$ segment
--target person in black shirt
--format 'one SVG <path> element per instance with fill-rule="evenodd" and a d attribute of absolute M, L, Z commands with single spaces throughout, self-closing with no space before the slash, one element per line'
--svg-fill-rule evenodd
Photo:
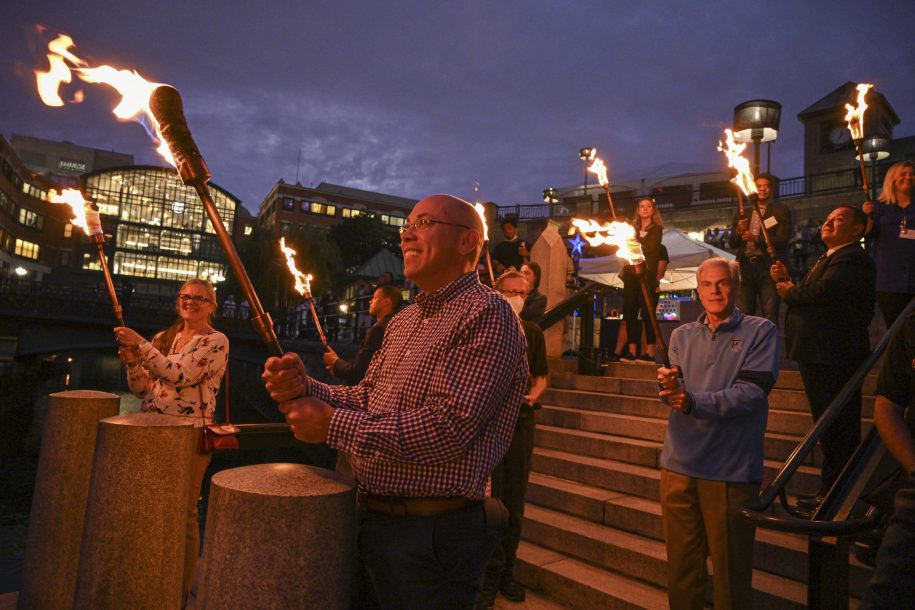
<path fill-rule="evenodd" d="M 400 289 L 395 286 L 389 284 L 377 287 L 369 304 L 369 314 L 376 318 L 376 322 L 368 331 L 355 357 L 351 362 L 343 359 L 330 347 L 323 355 L 324 362 L 330 374 L 343 380 L 350 385 L 355 385 L 359 383 L 367 370 L 372 357 L 381 347 L 383 340 L 385 329 L 393 316 L 398 310 L 402 301 L 402 295 Z"/>
<path fill-rule="evenodd" d="M 501 226 L 505 239 L 494 248 L 492 256 L 493 270 L 498 275 L 512 266 L 517 272 L 521 267 L 529 258 L 529 251 L 524 241 L 518 238 L 517 229 L 517 221 L 512 218 L 506 218 L 503 222 Z"/>
<path fill-rule="evenodd" d="M 539 323 L 543 317 L 547 306 L 547 300 L 546 295 L 540 293 L 538 289 L 540 284 L 541 276 L 541 268 L 536 262 L 531 262 L 523 265 L 519 270 L 523 276 L 527 279 L 529 286 L 529 291 L 520 314 L 521 319 L 527 321 L 535 323 Z"/>
<path fill-rule="evenodd" d="M 524 503 L 533 450 L 535 422 L 534 412 L 539 406 L 538 400 L 547 386 L 547 360 L 544 336 L 538 325 L 521 319 L 527 343 L 527 355 L 530 374 L 529 388 L 524 396 L 508 452 L 492 472 L 492 496 L 502 500 L 508 510 L 509 516 L 508 529 L 488 562 L 482 591 L 477 600 L 476 608 L 492 608 L 498 591 L 511 601 L 521 601 L 525 599 L 525 590 L 514 579 L 513 570 L 516 552 L 520 541 Z M 529 290 L 528 280 L 520 273 L 515 271 L 506 271 L 496 281 L 496 289 L 508 300 L 516 314 L 520 314 Z"/>
<path fill-rule="evenodd" d="M 653 303 L 649 309 L 644 302 L 639 279 L 628 264 L 621 274 L 623 281 L 623 312 L 628 338 L 628 349 L 620 356 L 621 360 L 628 362 L 636 361 L 653 364 L 656 338 L 648 317 L 656 315 L 658 277 L 657 272 L 662 243 L 663 224 L 654 199 L 644 198 L 637 203 L 635 218 L 631 221 L 636 231 L 636 238 L 641 246 L 647 269 L 645 277 Z M 640 355 L 639 347 L 643 323 L 646 337 L 646 351 Z M 639 312 L 643 315 L 640 321 Z"/>

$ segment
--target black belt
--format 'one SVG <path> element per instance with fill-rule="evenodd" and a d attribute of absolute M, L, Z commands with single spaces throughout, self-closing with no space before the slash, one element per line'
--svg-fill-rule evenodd
<path fill-rule="evenodd" d="M 751 264 L 755 264 L 760 261 L 766 260 L 768 257 L 765 255 L 760 255 L 758 256 L 745 256 L 741 258 L 741 262 L 745 262 Z"/>
<path fill-rule="evenodd" d="M 481 502 L 461 496 L 441 497 L 407 497 L 385 496 L 357 493 L 357 502 L 360 507 L 370 513 L 400 516 L 430 516 L 455 511 Z"/>

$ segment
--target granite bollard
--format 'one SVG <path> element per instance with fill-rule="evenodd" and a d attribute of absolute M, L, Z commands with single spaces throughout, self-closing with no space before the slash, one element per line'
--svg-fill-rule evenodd
<path fill-rule="evenodd" d="M 211 483 L 205 536 L 203 570 L 196 605 L 197 610 L 252 608 L 277 610 L 311 608 L 326 610 L 348 609 L 354 556 L 355 492 L 350 478 L 328 470 L 299 464 L 262 464 L 223 471 L 214 476 Z"/>
<path fill-rule="evenodd" d="M 89 390 L 78 390 L 51 394 L 43 433 L 31 510 L 18 609 L 71 609 L 73 602 L 82 533 L 99 420 L 116 415 L 119 409 L 119 398 L 115 394 Z"/>
<path fill-rule="evenodd" d="M 193 423 L 187 419 L 152 413 L 136 413 L 104 419 L 100 422 L 81 549 L 73 608 L 98 610 L 131 609 L 176 609 L 181 607 L 187 500 L 190 460 L 197 437 Z"/>

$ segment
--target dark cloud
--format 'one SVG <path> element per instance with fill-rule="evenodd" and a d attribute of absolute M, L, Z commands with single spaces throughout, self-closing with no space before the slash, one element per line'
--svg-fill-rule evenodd
<path fill-rule="evenodd" d="M 911 71 L 915 40 L 911 35 L 912 9 L 908 1 L 860 3 L 847 0 L 755 3 L 649 1 L 625 4 L 594 0 L 571 3 L 540 0 L 439 2 L 296 1 L 195 3 L 175 1 L 66 3 L 37 0 L 6 7 L 0 35 L 0 132 L 29 134 L 131 152 L 142 162 L 157 163 L 142 129 L 110 120 L 110 94 L 93 87 L 84 104 L 54 110 L 41 105 L 32 87 L 31 70 L 44 60 L 33 26 L 44 23 L 48 33 L 68 32 L 91 63 L 133 67 L 149 79 L 174 84 L 183 94 L 190 125 L 218 183 L 238 195 L 253 212 L 279 177 L 294 182 L 297 170 L 303 185 L 326 181 L 411 197 L 442 191 L 473 197 L 472 183 L 480 182 L 480 197 L 506 204 L 538 202 L 543 187 L 571 185 L 582 179 L 578 148 L 596 145 L 616 176 L 674 161 L 724 167 L 715 146 L 737 103 L 758 97 L 779 100 L 784 106 L 780 139 L 773 148 L 773 169 L 785 177 L 802 174 L 801 126 L 795 115 L 846 80 L 875 82 L 904 120 L 896 135 L 913 133 L 906 123 L 915 108 L 915 91 Z"/>

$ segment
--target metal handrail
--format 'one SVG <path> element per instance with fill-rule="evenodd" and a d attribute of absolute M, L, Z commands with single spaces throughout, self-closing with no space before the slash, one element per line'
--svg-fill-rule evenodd
<path fill-rule="evenodd" d="M 786 486 L 791 478 L 813 450 L 818 440 L 840 414 L 851 394 L 860 389 L 866 376 L 881 357 L 908 315 L 915 310 L 914 297 L 889 328 L 878 344 L 831 402 L 827 409 L 791 454 L 779 472 L 755 502 L 748 503 L 739 509 L 740 516 L 762 527 L 816 536 L 849 536 L 875 528 L 881 516 L 877 510 L 871 508 L 864 517 L 847 519 L 867 480 L 872 474 L 884 449 L 878 433 L 874 428 L 859 446 L 811 519 L 802 519 L 787 505 Z M 779 498 L 790 516 L 778 516 L 766 513 Z"/>
<path fill-rule="evenodd" d="M 560 321 L 577 309 L 588 303 L 593 296 L 607 293 L 613 288 L 590 280 L 574 293 L 559 303 L 547 310 L 539 323 L 541 330 L 546 330 Z"/>

